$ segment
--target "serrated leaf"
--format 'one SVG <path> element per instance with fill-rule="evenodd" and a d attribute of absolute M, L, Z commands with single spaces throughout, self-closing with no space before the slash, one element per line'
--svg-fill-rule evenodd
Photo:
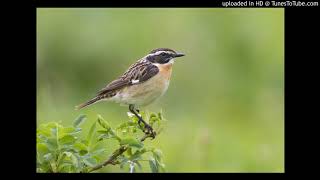
<path fill-rule="evenodd" d="M 130 137 L 129 138 L 125 138 L 120 141 L 120 145 L 129 145 L 130 147 L 143 148 L 143 143 L 142 143 L 138 140 L 134 138 Z"/>
<path fill-rule="evenodd" d="M 75 119 L 73 123 L 73 127 L 77 127 L 81 125 L 86 119 L 86 115 L 81 115 Z"/>

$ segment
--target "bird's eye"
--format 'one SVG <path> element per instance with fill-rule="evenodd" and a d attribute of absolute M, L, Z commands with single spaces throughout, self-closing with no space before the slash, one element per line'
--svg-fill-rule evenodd
<path fill-rule="evenodd" d="M 164 53 L 162 53 L 161 56 L 163 56 L 163 57 L 167 55 Z"/>

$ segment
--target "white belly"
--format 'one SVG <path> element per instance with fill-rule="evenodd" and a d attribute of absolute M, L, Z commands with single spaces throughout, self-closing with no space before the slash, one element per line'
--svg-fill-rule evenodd
<path fill-rule="evenodd" d="M 109 100 L 111 100 L 121 104 L 133 104 L 139 106 L 145 106 L 150 104 L 160 97 L 167 91 L 169 84 L 170 80 L 168 78 L 164 78 L 160 73 L 145 82 L 140 84 L 134 85 L 127 87 L 120 91 L 113 97 Z"/>

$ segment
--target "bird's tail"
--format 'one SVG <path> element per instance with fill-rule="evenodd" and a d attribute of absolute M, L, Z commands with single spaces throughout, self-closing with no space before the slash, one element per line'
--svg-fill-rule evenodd
<path fill-rule="evenodd" d="M 79 110 L 83 108 L 93 104 L 97 102 L 103 98 L 100 96 L 98 96 L 90 100 L 75 107 L 76 110 Z"/>

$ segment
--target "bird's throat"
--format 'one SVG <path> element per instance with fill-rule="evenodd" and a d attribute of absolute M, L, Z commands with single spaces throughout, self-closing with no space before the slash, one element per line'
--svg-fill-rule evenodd
<path fill-rule="evenodd" d="M 172 71 L 172 63 L 169 63 L 165 64 L 160 64 L 158 65 L 159 71 L 159 72 L 165 79 L 170 80 L 171 75 Z"/>

